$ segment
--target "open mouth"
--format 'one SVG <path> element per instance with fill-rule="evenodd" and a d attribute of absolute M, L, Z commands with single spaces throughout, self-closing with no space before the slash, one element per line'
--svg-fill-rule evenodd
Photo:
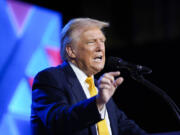
<path fill-rule="evenodd" d="M 103 57 L 102 56 L 98 56 L 94 58 L 94 61 L 99 62 L 101 62 Z"/>

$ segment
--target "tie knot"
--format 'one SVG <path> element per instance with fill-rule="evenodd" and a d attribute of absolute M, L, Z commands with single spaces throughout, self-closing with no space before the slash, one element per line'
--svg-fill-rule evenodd
<path fill-rule="evenodd" d="M 86 82 L 89 86 L 89 89 L 88 87 L 90 94 L 91 97 L 96 95 L 97 93 L 97 91 L 95 87 L 94 82 L 92 77 L 87 77 Z"/>
<path fill-rule="evenodd" d="M 87 77 L 86 79 L 86 83 L 90 84 L 88 85 L 90 86 L 94 85 L 94 82 L 92 77 Z"/>

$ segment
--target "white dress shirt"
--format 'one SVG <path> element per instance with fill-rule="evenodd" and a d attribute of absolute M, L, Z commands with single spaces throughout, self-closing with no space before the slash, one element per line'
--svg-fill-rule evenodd
<path fill-rule="evenodd" d="M 81 70 L 76 66 L 70 62 L 69 63 L 76 75 L 76 76 L 78 79 L 84 91 L 87 98 L 90 98 L 91 97 L 88 89 L 89 85 L 85 82 L 87 81 L 85 81 L 88 76 Z M 105 118 L 108 128 L 109 134 L 112 135 L 110 124 L 110 123 L 107 111 L 105 105 L 104 108 L 100 111 L 99 112 L 101 116 L 102 120 L 103 119 Z M 97 130 L 97 124 L 96 126 L 96 132 Z M 98 135 L 98 131 L 97 134 Z M 94 76 L 93 77 L 94 79 Z"/>

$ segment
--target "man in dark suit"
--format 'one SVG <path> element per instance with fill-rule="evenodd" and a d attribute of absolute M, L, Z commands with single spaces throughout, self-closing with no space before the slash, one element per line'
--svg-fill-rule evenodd
<path fill-rule="evenodd" d="M 78 19 L 73 19 L 66 24 L 61 33 L 61 57 L 63 61 L 63 64 L 57 67 L 52 67 L 39 72 L 35 78 L 32 89 L 32 109 L 31 118 L 32 134 L 35 135 L 146 135 L 145 131 L 138 127 L 133 121 L 128 119 L 122 111 L 118 109 L 112 99 L 112 97 L 116 89 L 123 81 L 119 71 L 106 73 L 97 81 L 95 81 L 96 87 L 94 84 L 94 75 L 101 71 L 104 67 L 105 61 L 105 41 L 106 39 L 102 31 L 103 28 L 108 26 L 108 23 L 88 18 L 76 18 Z"/>

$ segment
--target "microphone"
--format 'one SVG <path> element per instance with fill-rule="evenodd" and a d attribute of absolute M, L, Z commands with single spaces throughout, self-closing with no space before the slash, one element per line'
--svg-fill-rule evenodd
<path fill-rule="evenodd" d="M 108 61 L 108 65 L 114 68 L 119 69 L 126 69 L 132 73 L 135 74 L 133 73 L 140 75 L 145 74 L 149 74 L 153 71 L 151 69 L 145 66 L 139 65 L 134 64 L 126 61 L 121 58 L 115 57 L 110 56 Z"/>

